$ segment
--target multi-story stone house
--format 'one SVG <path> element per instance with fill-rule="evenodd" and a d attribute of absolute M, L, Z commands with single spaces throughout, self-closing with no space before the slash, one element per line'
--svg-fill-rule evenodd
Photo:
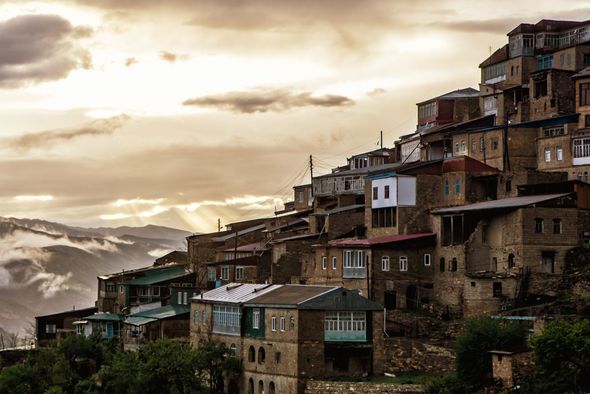
<path fill-rule="evenodd" d="M 231 352 L 242 359 L 242 372 L 238 384 L 242 392 L 303 393 L 307 379 L 331 376 L 360 376 L 368 374 L 380 374 L 383 370 L 383 318 L 381 306 L 360 296 L 356 292 L 339 287 L 295 285 L 264 285 L 230 284 L 195 297 L 192 301 L 193 320 L 191 324 L 191 335 L 194 346 L 204 340 L 215 340 L 225 343 Z"/>
<path fill-rule="evenodd" d="M 88 308 L 78 309 L 45 315 L 35 317 L 35 338 L 37 347 L 42 347 L 49 346 L 53 341 L 61 339 L 64 335 L 68 335 L 74 333 L 76 328 L 74 324 L 78 320 L 98 311 L 96 307 L 90 307 Z"/>

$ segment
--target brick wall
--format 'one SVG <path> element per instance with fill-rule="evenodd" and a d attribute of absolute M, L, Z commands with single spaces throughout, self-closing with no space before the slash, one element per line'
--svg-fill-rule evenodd
<path fill-rule="evenodd" d="M 455 357 L 451 348 L 447 344 L 428 339 L 416 339 L 404 337 L 385 338 L 385 372 L 397 375 L 402 374 L 416 374 L 439 375 L 454 371 L 454 363 Z"/>
<path fill-rule="evenodd" d="M 370 394 L 396 393 L 417 394 L 426 393 L 421 385 L 407 385 L 382 383 L 360 382 L 345 382 L 327 381 L 311 380 L 306 383 L 305 394 L 342 394 L 356 392 Z"/>

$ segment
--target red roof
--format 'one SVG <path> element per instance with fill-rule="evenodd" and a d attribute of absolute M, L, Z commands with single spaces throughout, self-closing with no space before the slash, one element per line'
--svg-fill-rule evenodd
<path fill-rule="evenodd" d="M 442 166 L 443 173 L 452 172 L 458 172 L 481 173 L 498 173 L 499 170 L 484 163 L 472 158 L 468 156 L 464 156 L 462 157 L 452 158 L 444 160 Z"/>
<path fill-rule="evenodd" d="M 418 233 L 414 234 L 405 234 L 386 236 L 377 237 L 366 239 L 359 239 L 337 240 L 330 241 L 328 245 L 335 247 L 344 247 L 363 248 L 367 248 L 372 246 L 396 243 L 411 240 L 426 238 L 431 237 L 437 235 L 434 233 Z"/>

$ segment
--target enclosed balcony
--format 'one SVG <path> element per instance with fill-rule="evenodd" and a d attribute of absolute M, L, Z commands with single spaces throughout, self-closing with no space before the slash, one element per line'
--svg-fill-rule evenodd
<path fill-rule="evenodd" d="M 367 342 L 367 333 L 366 312 L 332 311 L 326 311 L 325 320 L 325 331 L 324 340 L 328 342 Z"/>

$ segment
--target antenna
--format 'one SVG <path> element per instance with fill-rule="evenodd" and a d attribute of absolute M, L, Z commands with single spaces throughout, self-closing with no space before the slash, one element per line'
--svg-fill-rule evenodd
<path fill-rule="evenodd" d="M 309 159 L 310 177 L 310 183 L 312 184 L 311 188 L 312 198 L 314 194 L 313 189 L 313 158 L 311 154 L 310 153 Z"/>
<path fill-rule="evenodd" d="M 221 221 L 219 217 L 217 223 L 218 232 L 221 232 Z"/>
<path fill-rule="evenodd" d="M 383 132 L 381 129 L 380 134 L 380 148 L 383 149 Z"/>

